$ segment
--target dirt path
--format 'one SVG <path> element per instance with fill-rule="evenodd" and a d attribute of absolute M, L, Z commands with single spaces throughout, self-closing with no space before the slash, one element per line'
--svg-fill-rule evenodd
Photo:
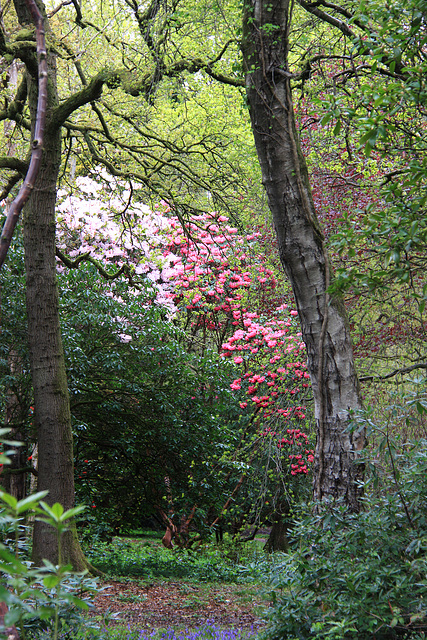
<path fill-rule="evenodd" d="M 152 630 L 160 628 L 197 628 L 208 622 L 224 627 L 234 627 L 243 629 L 260 628 L 263 624 L 260 614 L 266 603 L 262 601 L 259 587 L 252 585 L 232 585 L 190 584 L 183 582 L 158 582 L 148 583 L 108 581 L 103 584 L 104 590 L 95 598 L 95 610 L 93 615 L 118 614 L 115 618 L 117 623 L 128 624 L 142 630 Z"/>

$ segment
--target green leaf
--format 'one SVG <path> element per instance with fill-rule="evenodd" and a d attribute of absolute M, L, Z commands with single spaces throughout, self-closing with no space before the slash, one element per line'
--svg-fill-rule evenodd
<path fill-rule="evenodd" d="M 37 506 L 43 497 L 44 498 L 48 493 L 48 491 L 41 491 L 37 493 L 29 496 L 21 500 L 17 504 L 17 508 L 16 510 L 18 514 L 22 513 Z"/>
<path fill-rule="evenodd" d="M 46 503 L 44 501 L 40 501 L 40 505 L 41 509 L 38 511 L 41 513 L 45 512 L 48 517 L 45 521 L 47 522 L 51 521 L 52 522 L 58 523 L 61 521 L 61 517 L 64 512 L 62 505 L 58 503 L 56 503 L 51 507 Z"/>
<path fill-rule="evenodd" d="M 15 625 L 21 618 L 22 613 L 21 610 L 17 609 L 12 609 L 7 612 L 4 617 L 4 623 L 6 627 Z"/>
<path fill-rule="evenodd" d="M 89 610 L 89 607 L 87 602 L 71 594 L 67 594 L 65 597 L 66 600 L 71 603 L 83 610 Z"/>
<path fill-rule="evenodd" d="M 51 589 L 57 586 L 60 582 L 60 577 L 56 575 L 48 575 L 50 576 L 46 576 L 43 580 L 43 583 L 46 588 Z"/>
<path fill-rule="evenodd" d="M 427 414 L 427 402 L 422 400 L 418 400 L 416 404 L 416 407 L 417 411 L 420 415 L 423 414 Z"/>
<path fill-rule="evenodd" d="M 330 120 L 332 116 L 332 113 L 328 112 L 321 118 L 320 123 L 321 126 L 325 126 Z"/>
<path fill-rule="evenodd" d="M 64 521 L 74 517 L 75 516 L 82 512 L 86 509 L 86 505 L 80 505 L 78 506 L 70 509 L 65 512 L 61 517 L 61 521 Z"/>
<path fill-rule="evenodd" d="M 2 500 L 13 509 L 16 510 L 17 504 L 18 504 L 18 500 L 17 499 L 6 492 L 1 491 L 0 494 L 0 499 Z"/>

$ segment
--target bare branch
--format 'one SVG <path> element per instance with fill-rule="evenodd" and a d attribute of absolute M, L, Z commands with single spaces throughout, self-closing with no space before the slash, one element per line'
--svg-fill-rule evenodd
<path fill-rule="evenodd" d="M 351 30 L 347 23 L 329 14 L 322 10 L 318 8 L 318 3 L 312 3 L 305 0 L 298 0 L 298 2 L 306 11 L 337 28 L 346 36 L 352 38 L 357 38 L 356 34 Z"/>
<path fill-rule="evenodd" d="M 48 14 L 49 19 L 51 18 L 57 13 L 65 6 L 72 4 L 73 0 L 65 0 L 62 2 L 56 7 Z"/>
<path fill-rule="evenodd" d="M 81 23 L 83 19 L 83 18 L 79 1 L 77 0 L 72 0 L 72 5 L 73 3 L 76 13 L 76 23 Z"/>
<path fill-rule="evenodd" d="M 81 262 L 87 261 L 95 266 L 102 277 L 109 281 L 116 279 L 123 274 L 130 278 L 131 276 L 131 267 L 124 263 L 118 270 L 113 273 L 110 273 L 104 269 L 101 263 L 87 253 L 79 255 L 75 260 L 72 260 L 56 247 L 56 256 L 69 268 L 78 268 Z"/>
<path fill-rule="evenodd" d="M 406 374 L 418 369 L 423 369 L 427 370 L 427 363 L 418 363 L 407 368 L 396 369 L 389 373 L 383 376 L 365 376 L 360 378 L 360 382 L 380 381 L 387 380 L 399 374 Z"/>

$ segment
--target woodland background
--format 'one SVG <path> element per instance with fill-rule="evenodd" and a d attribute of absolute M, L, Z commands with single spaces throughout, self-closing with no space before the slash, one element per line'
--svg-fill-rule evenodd
<path fill-rule="evenodd" d="M 248 540 L 267 527 L 266 551 L 288 553 L 269 578 L 277 591 L 270 614 L 271 637 L 424 637 L 426 414 L 425 378 L 426 228 L 426 3 L 416 0 L 400 3 L 254 2 L 102 1 L 97 4 L 36 2 L 44 18 L 46 42 L 46 89 L 39 92 L 36 39 L 26 1 L 16 0 L 1 7 L 2 101 L 1 203 L 6 223 L 3 232 L 1 283 L 0 403 L 3 425 L 23 447 L 11 446 L 2 475 L 7 526 L 20 515 L 18 503 L 46 510 L 30 529 L 33 561 L 96 571 L 82 551 L 81 542 L 105 541 L 146 528 L 162 530 L 164 546 L 190 550 L 226 533 L 236 540 Z M 8 226 L 15 197 L 30 162 L 31 143 L 37 152 L 37 106 L 41 94 L 46 98 L 42 162 L 12 241 Z M 68 510 L 83 502 L 89 507 L 61 533 L 62 512 L 51 510 L 56 502 Z M 27 495 L 48 490 L 46 509 Z M 4 593 L 12 612 L 20 607 Z"/>

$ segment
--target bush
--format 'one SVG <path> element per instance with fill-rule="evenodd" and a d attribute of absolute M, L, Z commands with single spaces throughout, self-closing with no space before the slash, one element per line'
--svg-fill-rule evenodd
<path fill-rule="evenodd" d="M 65 511 L 59 503 L 50 506 L 41 500 L 46 496 L 47 491 L 38 492 L 19 501 L 7 492 L 0 491 L 0 530 L 5 542 L 0 544 L 0 569 L 2 573 L 2 582 L 0 586 L 0 602 L 4 602 L 9 609 L 4 616 L 4 625 L 0 623 L 0 637 L 4 637 L 8 627 L 18 626 L 21 639 L 38 638 L 43 631 L 48 631 L 48 637 L 57 640 L 60 627 L 63 623 L 75 629 L 81 626 L 83 620 L 80 610 L 88 610 L 88 595 L 96 591 L 95 581 L 86 576 L 86 572 L 78 573 L 72 571 L 71 565 L 54 565 L 45 559 L 43 567 L 37 567 L 29 560 L 25 543 L 26 529 L 23 518 L 30 513 L 35 513 L 38 519 L 43 521 L 55 528 L 58 542 L 58 554 L 61 559 L 61 535 L 67 528 L 69 520 L 81 512 L 84 507 L 78 507 Z M 3 436 L 10 430 L 0 429 L 0 445 L 19 446 L 17 442 L 6 441 Z M 9 464 L 10 460 L 7 453 L 0 453 L 0 465 Z"/>
<path fill-rule="evenodd" d="M 423 440 L 412 447 L 406 453 L 398 455 L 394 450 L 392 467 L 395 471 L 389 479 L 389 488 L 380 496 L 365 496 L 362 513 L 349 515 L 339 504 L 322 504 L 317 515 L 308 515 L 299 522 L 294 532 L 293 552 L 285 556 L 276 568 L 272 582 L 273 590 L 273 603 L 268 616 L 271 623 L 265 636 L 270 639 L 356 638 L 362 639 L 424 638 L 427 630 L 427 561 L 426 557 L 427 541 L 427 441 Z"/>

